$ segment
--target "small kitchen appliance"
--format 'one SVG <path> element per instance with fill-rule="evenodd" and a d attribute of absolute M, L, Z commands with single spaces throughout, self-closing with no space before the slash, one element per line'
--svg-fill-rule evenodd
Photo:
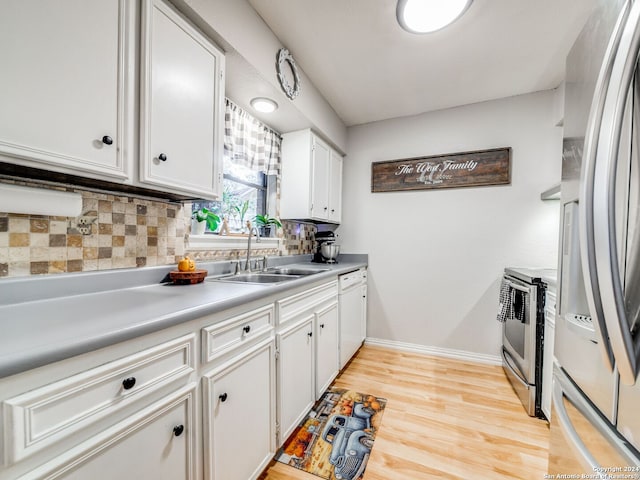
<path fill-rule="evenodd" d="M 318 232 L 315 234 L 316 246 L 316 251 L 313 256 L 312 262 L 317 263 L 337 263 L 336 259 L 339 252 L 339 245 L 334 244 L 336 239 L 334 232 L 330 231 Z"/>

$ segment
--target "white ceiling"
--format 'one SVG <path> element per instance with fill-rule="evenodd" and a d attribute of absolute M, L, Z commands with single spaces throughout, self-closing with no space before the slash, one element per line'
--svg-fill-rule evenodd
<path fill-rule="evenodd" d="M 433 34 L 416 35 L 405 32 L 397 23 L 395 14 L 396 0 L 248 0 L 285 46 L 289 49 L 297 63 L 348 126 L 554 88 L 560 84 L 564 75 L 564 59 L 596 0 L 474 0 L 467 12 L 451 26 Z"/>

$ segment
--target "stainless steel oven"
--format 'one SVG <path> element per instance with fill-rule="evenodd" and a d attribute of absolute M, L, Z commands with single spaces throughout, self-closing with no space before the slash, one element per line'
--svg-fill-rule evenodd
<path fill-rule="evenodd" d="M 541 270 L 506 268 L 501 289 L 506 290 L 500 298 L 507 298 L 508 313 L 503 317 L 502 340 L 502 355 L 503 367 L 507 377 L 521 400 L 525 409 L 529 415 L 544 418 L 541 408 L 542 367 L 544 336 L 544 301 L 545 285 L 542 279 Z"/>

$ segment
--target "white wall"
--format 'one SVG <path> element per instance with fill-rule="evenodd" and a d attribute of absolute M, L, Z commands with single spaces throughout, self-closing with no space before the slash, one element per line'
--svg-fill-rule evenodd
<path fill-rule="evenodd" d="M 343 252 L 368 252 L 370 265 L 368 337 L 495 356 L 501 347 L 500 324 L 496 321 L 499 281 L 505 266 L 556 267 L 559 212 L 559 201 L 540 201 L 540 193 L 560 181 L 562 129 L 552 126 L 553 92 L 548 91 L 348 128 L 347 155 L 344 163 L 343 224 L 338 231 Z M 371 162 L 485 149 L 512 147 L 512 185 L 409 192 L 371 193 Z"/>

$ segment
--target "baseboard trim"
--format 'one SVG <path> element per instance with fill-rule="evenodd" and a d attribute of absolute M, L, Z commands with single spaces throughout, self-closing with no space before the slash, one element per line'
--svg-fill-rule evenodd
<path fill-rule="evenodd" d="M 501 365 L 502 363 L 500 356 L 475 353 L 466 351 L 414 344 L 375 338 L 367 337 L 364 344 L 373 346 L 414 353 L 443 357 L 470 362 L 493 365 Z"/>

